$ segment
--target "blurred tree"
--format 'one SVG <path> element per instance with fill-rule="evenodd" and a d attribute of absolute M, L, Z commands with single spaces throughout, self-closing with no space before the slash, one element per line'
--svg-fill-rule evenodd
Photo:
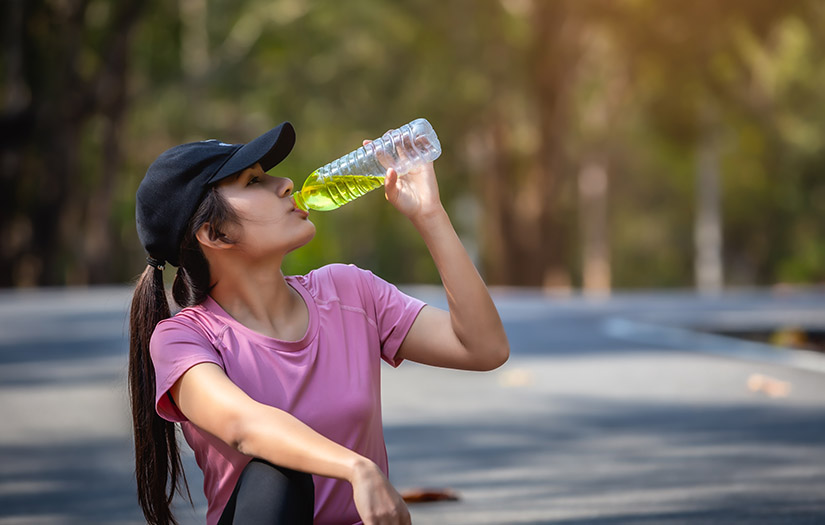
<path fill-rule="evenodd" d="M 723 272 L 729 282 L 743 284 L 823 280 L 825 249 L 812 240 L 825 234 L 822 199 L 823 133 L 823 7 L 813 0 L 784 3 L 762 0 L 676 4 L 642 0 L 433 0 L 340 2 L 332 0 L 180 0 L 173 2 L 86 0 L 9 0 L 3 27 L 0 210 L 0 285 L 80 283 L 128 279 L 140 270 L 144 258 L 134 228 L 134 192 L 148 164 L 164 149 L 179 142 L 214 137 L 244 142 L 284 119 L 293 121 L 299 133 L 295 152 L 276 170 L 300 184 L 307 172 L 387 130 L 422 115 L 433 122 L 446 149 L 437 163 L 443 198 L 461 234 L 491 284 L 610 287 L 684 286 L 694 280 L 692 231 L 703 216 L 725 247 L 711 249 L 716 284 Z M 284 271 L 299 272 L 333 260 L 363 264 L 395 282 L 435 282 L 437 274 L 415 232 L 375 193 L 332 214 L 313 214 L 319 232 L 314 242 L 288 257 Z M 702 208 L 698 197 L 718 179 L 718 197 Z M 711 185 L 696 185 L 705 173 Z"/>
<path fill-rule="evenodd" d="M 62 284 L 66 282 L 109 282 L 117 275 L 111 263 L 114 250 L 109 219 L 116 176 L 120 168 L 122 124 L 127 103 L 126 84 L 131 35 L 145 2 L 138 0 L 126 0 L 114 3 L 103 0 L 68 0 L 60 2 L 11 0 L 5 23 L 4 70 L 4 106 L 2 116 L 2 220 L 0 234 L 5 240 L 0 256 L 0 285 L 23 284 Z"/>
<path fill-rule="evenodd" d="M 570 127 L 572 92 L 581 45 L 579 34 L 583 22 L 575 2 L 531 2 L 510 1 L 484 3 L 475 9 L 482 22 L 474 24 L 479 30 L 475 52 L 463 63 L 472 70 L 467 74 L 482 78 L 487 85 L 487 96 L 479 106 L 477 115 L 463 131 L 467 145 L 467 163 L 477 176 L 481 194 L 484 240 L 484 267 L 490 282 L 523 285 L 571 286 L 569 238 L 571 202 L 568 196 L 570 177 L 565 152 L 566 132 Z"/>
<path fill-rule="evenodd" d="M 570 155 L 578 162 L 578 200 L 581 254 L 581 287 L 585 294 L 604 296 L 610 294 L 612 283 L 610 228 L 610 175 L 625 129 L 623 121 L 631 112 L 628 102 L 629 74 L 604 28 L 592 23 L 583 35 L 584 45 L 582 57 L 581 73 L 574 87 L 575 96 L 574 103 L 578 116 L 574 121 L 567 139 L 572 142 Z"/>
<path fill-rule="evenodd" d="M 740 154 L 726 158 L 725 170 L 733 176 L 726 179 L 725 192 L 730 196 L 724 203 L 729 238 L 728 257 L 734 261 L 739 283 L 808 282 L 825 282 L 825 250 L 821 241 L 825 234 L 825 208 L 822 204 L 825 193 L 825 129 L 821 126 L 825 115 L 822 87 L 825 76 L 825 36 L 825 6 L 818 2 L 810 4 L 796 16 L 778 20 L 764 43 L 745 33 L 737 34 L 737 44 L 749 74 L 740 96 L 748 110 L 747 117 L 736 122 L 735 142 Z"/>
<path fill-rule="evenodd" d="M 684 210 L 684 204 L 672 201 L 685 193 L 686 186 L 677 182 L 678 177 L 695 173 L 694 222 L 694 279 L 699 290 L 718 291 L 723 283 L 723 231 L 728 230 L 727 241 L 737 246 L 747 238 L 759 243 L 766 233 L 781 235 L 785 224 L 764 225 L 764 229 L 751 228 L 731 236 L 731 228 L 724 225 L 731 215 L 727 210 L 730 203 L 741 200 L 740 195 L 720 191 L 740 180 L 753 179 L 758 173 L 744 170 L 725 159 L 744 159 L 756 153 L 766 164 L 772 161 L 763 153 L 740 148 L 735 137 L 744 127 L 767 139 L 773 134 L 769 123 L 777 114 L 766 115 L 750 93 L 754 85 L 753 53 L 769 54 L 785 24 L 792 23 L 797 37 L 813 30 L 822 18 L 822 7 L 815 2 L 776 3 L 769 0 L 751 1 L 738 0 L 727 2 L 696 2 L 674 9 L 672 5 L 653 1 L 606 3 L 599 19 L 609 31 L 623 61 L 634 79 L 633 94 L 643 113 L 643 135 L 624 142 L 625 156 L 637 154 L 642 158 L 651 156 L 644 149 L 669 150 L 679 158 L 677 169 L 669 171 L 664 163 L 663 177 L 678 183 L 677 191 L 657 205 L 656 215 L 661 218 L 674 217 L 674 211 Z M 680 222 L 672 219 L 659 220 L 660 227 L 670 228 L 670 239 L 686 238 L 686 232 L 673 228 Z M 621 235 L 625 257 L 632 253 L 639 235 Z M 639 183 L 630 186 L 637 195 L 626 195 L 628 206 L 646 191 Z M 766 216 L 749 202 L 751 220 Z M 795 149 L 791 143 L 776 143 L 777 150 L 788 152 Z M 657 235 L 650 248 L 662 253 L 661 236 Z M 666 149 L 655 145 L 650 132 L 661 135 L 655 140 L 668 142 Z M 795 79 L 810 78 L 797 69 L 789 76 Z M 624 169 L 640 169 L 639 161 L 631 161 Z M 732 254 L 755 253 L 751 250 L 727 249 Z M 774 257 L 764 253 L 763 264 Z M 749 44 L 749 52 L 744 52 L 743 41 Z M 766 197 L 772 193 L 770 188 L 764 187 Z M 732 271 L 734 281 L 741 270 Z M 777 201 L 767 207 L 776 210 Z M 822 108 L 822 100 L 812 102 Z M 628 264 L 638 267 L 636 259 Z M 786 94 L 773 93 L 782 99 Z M 686 249 L 682 260 L 688 260 Z M 619 279 L 629 282 L 624 274 Z M 649 280 L 650 273 L 641 276 Z"/>

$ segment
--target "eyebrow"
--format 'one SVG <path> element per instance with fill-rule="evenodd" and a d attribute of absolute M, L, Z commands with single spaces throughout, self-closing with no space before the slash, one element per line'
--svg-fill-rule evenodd
<path fill-rule="evenodd" d="M 232 182 L 236 182 L 237 181 L 243 176 L 245 172 L 249 171 L 252 167 L 251 166 L 249 167 L 244 169 L 228 177 Z M 255 175 L 253 171 L 252 173 L 253 177 Z"/>

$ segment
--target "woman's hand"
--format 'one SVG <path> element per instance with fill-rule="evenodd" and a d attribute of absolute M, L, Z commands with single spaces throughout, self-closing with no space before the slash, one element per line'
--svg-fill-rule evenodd
<path fill-rule="evenodd" d="M 414 168 L 400 177 L 393 168 L 387 169 L 384 183 L 386 199 L 404 215 L 411 220 L 426 218 L 443 210 L 441 202 L 433 163 L 427 163 Z M 363 145 L 369 144 L 370 140 L 364 140 Z M 379 162 L 382 162 L 379 154 Z"/>
<path fill-rule="evenodd" d="M 355 467 L 351 481 L 354 501 L 358 512 L 365 525 L 411 525 L 411 518 L 409 512 L 402 498 L 376 464 L 370 461 L 362 461 Z"/>
<path fill-rule="evenodd" d="M 443 210 L 440 198 L 435 173 L 431 162 L 414 169 L 402 176 L 398 175 L 395 170 L 391 168 L 387 170 L 385 178 L 385 196 L 390 203 L 410 220 L 425 218 Z"/>

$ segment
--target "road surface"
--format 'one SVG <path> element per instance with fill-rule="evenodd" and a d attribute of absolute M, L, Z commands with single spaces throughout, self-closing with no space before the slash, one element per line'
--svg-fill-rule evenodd
<path fill-rule="evenodd" d="M 494 293 L 512 344 L 512 357 L 505 366 L 489 374 L 442 370 L 406 363 L 397 369 L 384 367 L 383 384 L 385 430 L 393 483 L 399 488 L 450 488 L 460 495 L 459 501 L 411 505 L 415 524 L 540 524 L 825 523 L 825 355 L 789 350 L 717 336 L 710 333 L 799 325 L 822 329 L 825 324 L 825 290 L 745 291 L 708 299 L 681 292 L 619 294 L 608 300 L 546 295 L 537 291 L 500 289 Z M 0 291 L 0 524 L 142 524 L 135 497 L 126 385 L 128 288 Z M 203 523 L 205 507 L 197 468 L 187 453 L 186 465 L 195 505 L 179 504 L 181 524 Z M 435 304 L 444 304 L 438 289 L 409 287 L 405 290 Z"/>

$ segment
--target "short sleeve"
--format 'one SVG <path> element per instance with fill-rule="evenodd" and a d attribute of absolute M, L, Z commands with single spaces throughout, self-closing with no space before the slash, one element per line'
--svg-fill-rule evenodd
<path fill-rule="evenodd" d="M 173 318 L 162 321 L 156 328 L 150 340 L 150 352 L 155 369 L 156 383 L 156 411 L 163 418 L 169 421 L 178 422 L 186 421 L 186 418 L 174 404 L 167 394 L 176 381 L 188 370 L 195 365 L 208 362 L 223 366 L 221 357 L 213 345 L 202 332 L 195 327 L 177 319 Z"/>
<path fill-rule="evenodd" d="M 394 367 L 399 366 L 402 360 L 395 357 L 407 334 L 425 303 L 418 299 L 403 293 L 396 287 L 370 272 L 365 271 L 371 288 L 376 314 L 376 321 L 381 343 L 381 358 Z"/>

